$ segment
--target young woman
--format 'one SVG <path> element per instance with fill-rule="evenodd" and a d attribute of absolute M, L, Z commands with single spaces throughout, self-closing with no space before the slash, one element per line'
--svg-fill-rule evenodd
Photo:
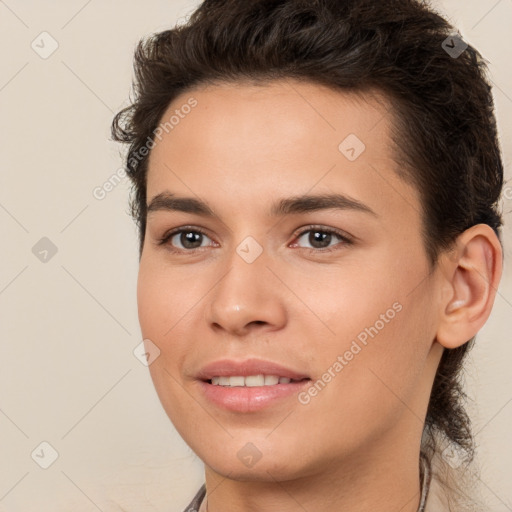
<path fill-rule="evenodd" d="M 411 0 L 254 0 L 206 0 L 185 24 L 144 39 L 135 51 L 135 102 L 115 116 L 113 138 L 130 146 L 125 162 L 134 185 L 133 214 L 140 228 L 139 319 L 151 361 L 150 372 L 163 407 L 179 433 L 205 464 L 205 482 L 186 511 L 217 512 L 281 511 L 412 512 L 478 509 L 463 476 L 473 454 L 473 439 L 458 378 L 467 351 L 490 314 L 501 275 L 500 217 L 497 206 L 504 180 L 491 93 L 481 55 L 452 30 L 451 26 L 423 2 Z"/>

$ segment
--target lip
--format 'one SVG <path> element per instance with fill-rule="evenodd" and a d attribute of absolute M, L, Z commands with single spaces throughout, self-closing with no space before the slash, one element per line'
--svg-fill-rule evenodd
<path fill-rule="evenodd" d="M 197 377 L 202 392 L 207 401 L 225 410 L 244 413 L 259 411 L 272 405 L 278 405 L 287 399 L 291 398 L 310 385 L 311 380 L 309 376 L 303 373 L 269 361 L 254 359 L 249 359 L 244 361 L 224 360 L 219 360 L 208 364 L 199 371 Z M 285 384 L 278 384 L 270 386 L 240 387 L 228 387 L 210 384 L 209 380 L 215 376 L 247 376 L 260 374 L 286 377 L 298 381 Z"/>

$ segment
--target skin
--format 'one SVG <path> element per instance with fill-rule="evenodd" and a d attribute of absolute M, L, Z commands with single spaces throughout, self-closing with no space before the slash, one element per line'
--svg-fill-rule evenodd
<path fill-rule="evenodd" d="M 210 218 L 183 212 L 156 210 L 149 213 L 138 281 L 139 318 L 143 336 L 158 346 L 161 354 L 150 366 L 151 377 L 165 411 L 185 441 L 204 462 L 209 512 L 234 511 L 289 512 L 322 510 L 416 512 L 419 502 L 420 485 L 418 464 L 421 435 L 434 376 L 444 347 L 455 348 L 473 336 L 488 318 L 501 272 L 501 247 L 489 226 L 474 226 L 460 236 L 452 251 L 441 255 L 438 266 L 430 268 L 421 236 L 420 198 L 417 191 L 397 176 L 391 150 L 389 105 L 377 94 L 358 95 L 333 91 L 319 85 L 283 80 L 261 86 L 220 84 L 185 92 L 170 104 L 164 120 L 192 96 L 199 104 L 155 145 L 150 154 L 147 182 L 147 200 L 165 192 L 206 201 L 218 217 Z M 294 396 L 257 412 L 244 413 L 222 410 L 205 399 L 195 375 L 206 363 L 223 358 L 239 360 L 257 356 L 303 372 L 316 381 L 348 350 L 357 335 L 372 325 L 396 303 L 402 308 L 322 390 L 305 405 Z M 274 201 L 302 194 L 341 193 L 365 204 L 375 213 L 347 209 L 332 209 L 273 217 L 268 215 Z M 179 235 L 159 246 L 166 232 L 184 226 L 206 230 L 200 249 L 186 248 Z M 353 238 L 350 244 L 332 234 L 327 251 L 305 231 L 311 226 L 342 231 Z M 355 161 L 348 160 L 337 147 L 350 134 L 356 134 L 367 148 Z M 250 235 L 264 251 L 249 264 L 235 250 Z M 261 453 L 261 459 L 250 469 L 236 455 L 249 442 Z"/>

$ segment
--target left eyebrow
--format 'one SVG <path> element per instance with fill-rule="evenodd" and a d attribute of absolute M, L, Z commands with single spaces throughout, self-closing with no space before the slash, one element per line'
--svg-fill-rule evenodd
<path fill-rule="evenodd" d="M 358 200 L 354 199 L 342 194 L 323 194 L 321 195 L 304 195 L 283 199 L 274 204 L 271 209 L 271 216 L 281 216 L 289 214 L 297 214 L 328 209 L 353 210 L 368 213 L 374 216 L 378 217 L 377 213 L 364 203 Z"/>
<path fill-rule="evenodd" d="M 276 217 L 293 214 L 298 214 L 330 209 L 347 210 L 360 211 L 378 217 L 378 214 L 367 205 L 360 201 L 342 194 L 324 194 L 320 195 L 301 195 L 282 199 L 272 204 L 269 216 Z M 161 210 L 168 211 L 179 211 L 198 215 L 206 217 L 217 217 L 212 208 L 205 202 L 196 198 L 188 197 L 177 197 L 173 194 L 167 192 L 156 195 L 150 202 L 147 207 L 147 213 Z"/>

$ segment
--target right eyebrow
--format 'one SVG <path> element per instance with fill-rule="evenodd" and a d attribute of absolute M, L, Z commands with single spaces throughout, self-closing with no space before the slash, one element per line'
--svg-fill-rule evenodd
<path fill-rule="evenodd" d="M 161 193 L 152 198 L 152 199 L 147 206 L 147 213 L 158 211 L 179 211 L 207 217 L 216 217 L 216 215 L 210 207 L 204 201 L 189 197 L 175 197 L 174 194 L 168 193 Z"/>

